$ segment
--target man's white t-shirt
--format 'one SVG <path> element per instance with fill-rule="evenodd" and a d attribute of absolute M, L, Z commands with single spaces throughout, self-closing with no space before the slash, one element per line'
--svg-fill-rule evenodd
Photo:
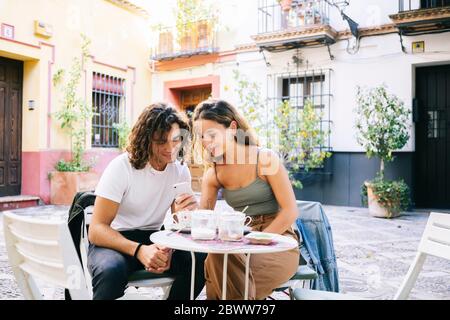
<path fill-rule="evenodd" d="M 181 182 L 191 182 L 191 176 L 188 167 L 178 161 L 168 164 L 164 171 L 158 171 L 152 168 L 149 164 L 144 168 L 140 170 L 133 168 L 128 158 L 128 153 L 123 153 L 111 161 L 105 169 L 97 186 L 95 191 L 95 195 L 120 203 L 117 214 L 111 225 L 113 229 L 120 231 L 139 229 L 142 230 L 159 230 L 163 223 L 166 213 L 170 207 L 174 199 L 173 184 Z"/>

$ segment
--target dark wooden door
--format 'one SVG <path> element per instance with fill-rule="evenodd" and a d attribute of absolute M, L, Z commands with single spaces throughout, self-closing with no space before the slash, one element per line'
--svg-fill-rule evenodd
<path fill-rule="evenodd" d="M 0 57 L 0 196 L 20 195 L 21 189 L 21 143 L 22 113 L 22 92 L 23 62 L 12 60 Z"/>
<path fill-rule="evenodd" d="M 181 110 L 182 110 L 188 115 L 189 119 L 191 115 L 196 106 L 201 102 L 208 99 L 211 95 L 211 91 L 212 91 L 211 87 L 205 87 L 207 88 L 202 88 L 185 90 L 181 91 Z"/>
<path fill-rule="evenodd" d="M 421 68 L 417 69 L 416 76 L 416 96 L 418 103 L 418 121 L 416 125 L 415 190 L 415 196 L 416 206 L 420 207 L 437 208 L 450 208 L 450 65 L 438 66 Z"/>

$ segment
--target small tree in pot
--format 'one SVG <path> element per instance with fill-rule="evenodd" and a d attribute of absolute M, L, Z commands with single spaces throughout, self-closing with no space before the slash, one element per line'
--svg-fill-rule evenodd
<path fill-rule="evenodd" d="M 409 139 L 409 118 L 411 111 L 405 108 L 404 104 L 397 96 L 388 93 L 385 86 L 381 86 L 369 89 L 363 89 L 358 86 L 357 99 L 357 107 L 356 111 L 357 115 L 356 123 L 357 133 L 357 141 L 366 151 L 367 158 L 376 157 L 380 159 L 380 168 L 376 178 L 374 180 L 365 182 L 362 187 L 362 195 L 367 200 L 370 212 L 373 216 L 390 218 L 398 215 L 409 206 L 409 191 L 408 187 L 402 180 L 398 181 L 388 181 L 384 180 L 385 163 L 394 160 L 393 152 L 404 147 Z"/>
<path fill-rule="evenodd" d="M 76 192 L 90 190 L 94 189 L 98 181 L 98 174 L 94 172 L 88 172 L 93 165 L 93 160 L 89 163 L 84 160 L 84 156 L 86 145 L 87 130 L 86 123 L 92 119 L 92 109 L 84 100 L 78 96 L 79 87 L 83 72 L 83 66 L 89 56 L 89 49 L 90 41 L 86 36 L 81 35 L 82 39 L 81 50 L 81 58 L 74 58 L 67 80 L 63 84 L 64 76 L 64 70 L 57 71 L 53 78 L 54 86 L 62 85 L 60 89 L 63 94 L 61 106 L 58 111 L 54 114 L 56 118 L 60 123 L 61 128 L 69 135 L 71 147 L 70 152 L 72 158 L 68 161 L 61 159 L 56 163 L 55 167 L 56 171 L 49 173 L 52 204 L 71 204 L 74 196 Z"/>

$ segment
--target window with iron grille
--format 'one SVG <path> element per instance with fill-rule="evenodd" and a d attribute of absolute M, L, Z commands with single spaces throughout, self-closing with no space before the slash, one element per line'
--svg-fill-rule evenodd
<path fill-rule="evenodd" d="M 92 128 L 92 147 L 118 148 L 118 135 L 113 126 L 120 121 L 120 113 L 124 112 L 125 100 L 125 80 L 120 78 L 106 75 L 94 72 L 93 75 L 92 102 L 93 107 Z"/>
<path fill-rule="evenodd" d="M 296 121 L 298 113 L 302 111 L 307 100 L 311 101 L 316 111 L 320 116 L 320 130 L 327 133 L 325 145 L 315 146 L 322 151 L 331 151 L 330 138 L 331 125 L 330 112 L 332 98 L 330 82 L 331 69 L 317 69 L 315 70 L 297 71 L 273 74 L 268 75 L 267 80 L 267 92 L 268 96 L 267 101 L 267 122 L 268 126 L 272 126 L 272 132 L 278 131 L 271 122 L 276 112 L 278 106 L 283 102 L 289 102 L 290 107 L 294 109 L 293 119 L 289 125 L 294 127 L 299 124 Z"/>

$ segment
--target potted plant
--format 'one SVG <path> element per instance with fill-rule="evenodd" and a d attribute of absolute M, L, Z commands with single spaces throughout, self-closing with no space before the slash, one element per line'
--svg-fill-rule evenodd
<path fill-rule="evenodd" d="M 390 181 L 382 179 L 379 176 L 372 180 L 363 184 L 361 193 L 364 205 L 368 205 L 370 214 L 375 217 L 388 218 L 393 218 L 399 216 L 401 212 L 407 210 L 410 205 L 409 189 L 406 183 L 402 180 L 395 181 Z"/>
<path fill-rule="evenodd" d="M 83 65 L 89 54 L 88 48 L 90 41 L 82 34 L 82 59 L 74 58 L 67 82 L 63 86 L 61 90 L 63 94 L 62 104 L 60 110 L 55 113 L 56 117 L 60 122 L 61 129 L 69 134 L 71 145 L 71 159 L 68 161 L 62 159 L 57 162 L 55 166 L 56 171 L 49 173 L 52 204 L 62 204 L 67 205 L 72 203 L 73 198 L 77 192 L 84 191 L 93 190 L 98 182 L 98 174 L 89 171 L 94 163 L 88 163 L 83 159 L 87 134 L 86 124 L 92 117 L 92 111 L 85 101 L 77 96 L 79 86 L 83 71 Z M 55 75 L 53 79 L 55 85 L 59 85 L 63 79 L 64 71 L 58 71 Z"/>
<path fill-rule="evenodd" d="M 181 51 L 189 51 L 193 49 L 193 45 L 195 41 L 194 37 L 195 37 L 197 33 L 195 29 L 198 16 L 198 8 L 201 4 L 202 0 L 177 0 L 176 11 L 176 26 L 179 46 Z"/>
<path fill-rule="evenodd" d="M 158 37 L 158 50 L 157 54 L 160 55 L 169 55 L 173 53 L 173 35 L 171 29 L 162 27 L 163 26 L 159 24 L 157 27 Z"/>
<path fill-rule="evenodd" d="M 385 163 L 394 160 L 393 152 L 404 147 L 409 139 L 409 120 L 410 110 L 406 109 L 403 102 L 396 96 L 388 93 L 385 86 L 381 86 L 364 90 L 358 86 L 357 97 L 356 121 L 357 137 L 357 142 L 364 147 L 367 157 L 370 158 L 374 156 L 380 159 L 380 168 L 376 178 L 371 181 L 365 181 L 362 187 L 363 202 L 366 196 L 369 209 L 371 216 L 390 218 L 398 216 L 402 210 L 405 210 L 409 205 L 409 191 L 408 187 L 402 180 L 396 181 L 389 181 L 384 179 Z"/>
<path fill-rule="evenodd" d="M 292 0 L 278 0 L 279 5 L 280 4 L 282 11 L 286 12 L 291 10 L 292 6 Z"/>
<path fill-rule="evenodd" d="M 212 27 L 211 23 L 207 20 L 199 20 L 197 24 L 197 47 L 201 49 L 204 48 L 208 48 L 210 45 L 210 36 Z"/>
<path fill-rule="evenodd" d="M 195 50 L 198 42 L 199 30 L 202 23 L 207 20 L 211 13 L 212 8 L 203 0 L 177 0 L 175 14 L 176 25 L 178 42 L 180 46 L 181 51 L 190 51 Z"/>

